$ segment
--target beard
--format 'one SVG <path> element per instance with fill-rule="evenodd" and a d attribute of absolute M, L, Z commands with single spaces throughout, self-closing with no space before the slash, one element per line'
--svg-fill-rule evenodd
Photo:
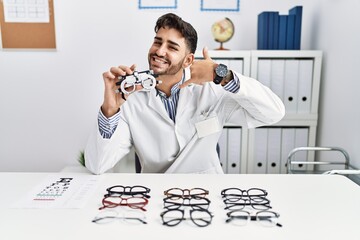
<path fill-rule="evenodd" d="M 182 59 L 177 63 L 173 65 L 171 61 L 168 59 L 164 57 L 160 57 L 155 54 L 149 54 L 148 61 L 149 65 L 149 69 L 154 71 L 155 74 L 160 75 L 174 75 L 180 71 L 182 71 L 182 65 L 185 58 L 185 57 Z M 151 63 L 155 60 L 152 59 L 155 57 L 163 60 L 167 63 Z M 168 65 L 166 66 L 160 66 L 162 65 Z"/>

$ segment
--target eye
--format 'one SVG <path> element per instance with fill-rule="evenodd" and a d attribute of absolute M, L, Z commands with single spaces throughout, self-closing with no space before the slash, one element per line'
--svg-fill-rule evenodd
<path fill-rule="evenodd" d="M 178 48 L 174 46 L 169 46 L 170 49 L 176 51 L 178 51 Z"/>

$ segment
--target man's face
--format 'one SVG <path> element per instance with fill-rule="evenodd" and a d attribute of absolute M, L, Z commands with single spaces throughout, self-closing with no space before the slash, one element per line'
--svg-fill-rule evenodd
<path fill-rule="evenodd" d="M 174 75 L 180 71 L 182 71 L 182 67 L 187 53 L 188 53 L 184 38 L 178 31 L 174 29 L 164 28 L 160 28 L 157 33 L 155 37 L 152 45 L 149 50 L 148 56 L 149 68 L 154 71 L 155 74 L 162 75 Z"/>

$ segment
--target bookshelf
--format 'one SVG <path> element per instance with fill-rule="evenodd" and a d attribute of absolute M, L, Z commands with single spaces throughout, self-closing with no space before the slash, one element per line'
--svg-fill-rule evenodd
<path fill-rule="evenodd" d="M 316 131 L 318 120 L 318 110 L 322 57 L 322 51 L 282 50 L 254 50 L 252 51 L 209 51 L 209 55 L 217 62 L 226 64 L 231 69 L 242 74 L 256 79 L 273 90 L 284 102 L 286 109 L 286 115 L 282 120 L 274 125 L 251 129 L 247 129 L 242 126 L 226 125 L 219 141 L 220 149 L 220 160 L 225 173 L 286 173 L 286 162 L 287 156 L 291 149 L 302 146 L 316 146 Z M 298 160 L 307 161 L 314 161 L 314 152 L 305 152 L 296 156 Z M 202 59 L 202 53 L 196 51 L 195 58 Z M 297 166 L 300 170 L 306 166 Z"/>

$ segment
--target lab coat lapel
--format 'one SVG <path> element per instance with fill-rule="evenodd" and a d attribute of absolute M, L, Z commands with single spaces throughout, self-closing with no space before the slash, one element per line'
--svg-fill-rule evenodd
<path fill-rule="evenodd" d="M 185 88 L 180 90 L 180 93 L 179 100 L 177 108 L 176 119 L 183 116 L 185 110 L 186 108 L 187 112 L 193 112 L 191 111 L 195 108 L 195 104 L 193 102 L 193 86 L 189 86 Z"/>
<path fill-rule="evenodd" d="M 148 104 L 150 108 L 151 108 L 160 115 L 163 119 L 172 124 L 174 124 L 172 120 L 170 118 L 165 108 L 163 103 L 160 98 L 160 96 L 157 96 L 157 92 L 156 89 L 152 89 L 148 94 L 149 99 Z"/>

